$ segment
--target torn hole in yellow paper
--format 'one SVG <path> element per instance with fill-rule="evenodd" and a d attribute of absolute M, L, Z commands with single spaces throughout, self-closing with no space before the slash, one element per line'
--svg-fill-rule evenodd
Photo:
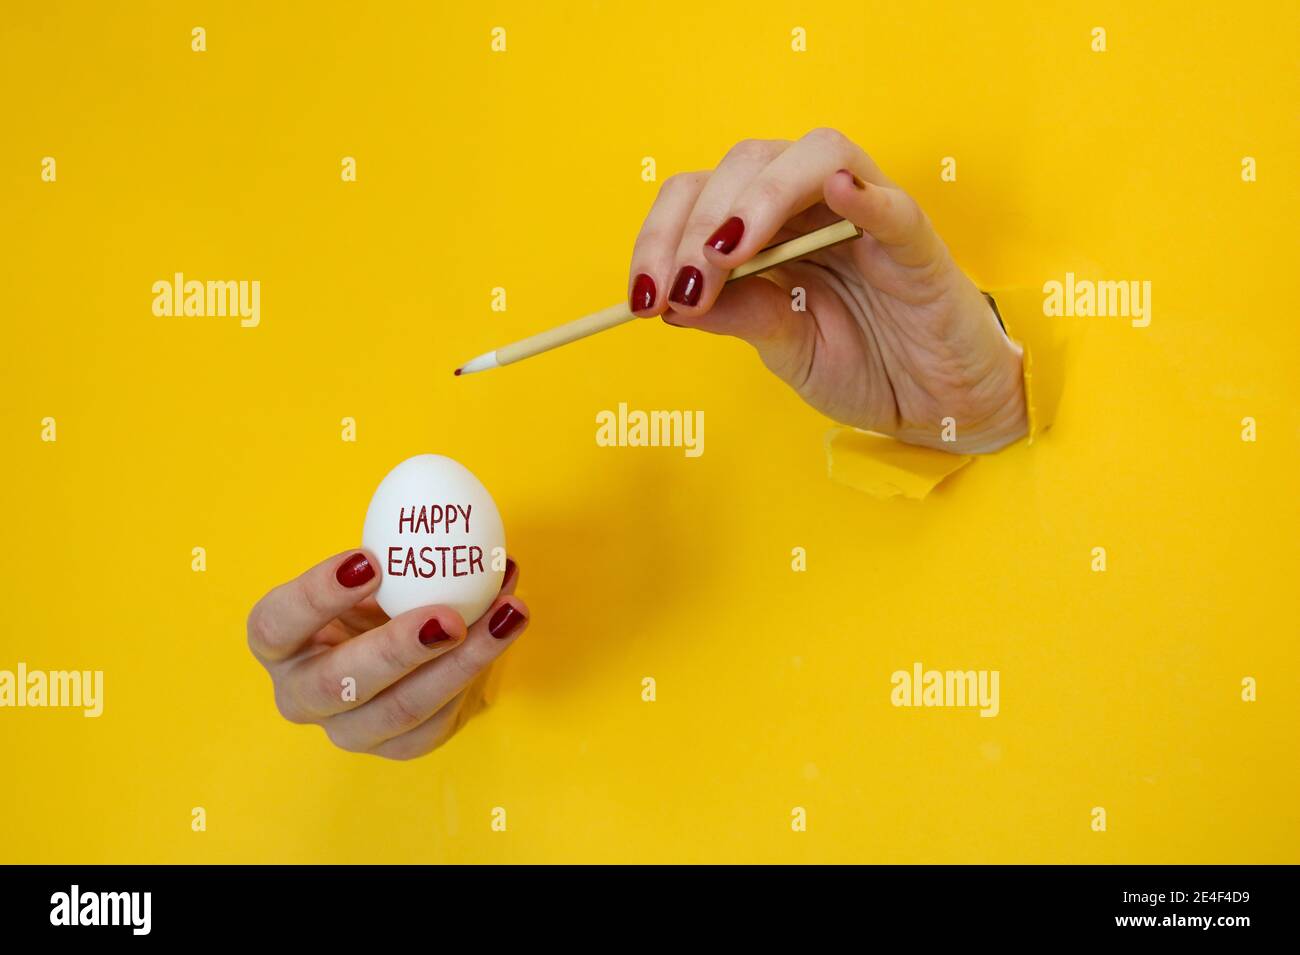
<path fill-rule="evenodd" d="M 906 444 L 885 436 L 849 428 L 833 428 L 828 431 L 825 439 L 828 473 L 832 480 L 882 499 L 901 496 L 913 500 L 923 500 L 941 481 L 970 462 L 971 456 L 950 453 Z"/>

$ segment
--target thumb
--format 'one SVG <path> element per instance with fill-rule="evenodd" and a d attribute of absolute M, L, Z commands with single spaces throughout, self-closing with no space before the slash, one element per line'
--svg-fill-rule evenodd
<path fill-rule="evenodd" d="M 824 201 L 832 211 L 854 223 L 879 242 L 891 258 L 900 265 L 917 266 L 930 261 L 938 254 L 938 238 L 925 214 L 912 198 L 896 186 L 865 182 L 847 170 L 839 170 L 826 179 L 824 186 Z"/>

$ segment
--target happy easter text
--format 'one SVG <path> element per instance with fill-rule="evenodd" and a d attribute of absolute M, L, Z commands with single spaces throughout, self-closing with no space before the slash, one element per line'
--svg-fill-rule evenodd
<path fill-rule="evenodd" d="M 387 573 L 396 577 L 414 576 L 422 578 L 443 577 L 461 577 L 484 572 L 483 550 L 479 545 L 414 546 L 389 546 L 387 557 Z M 398 534 L 416 533 L 448 535 L 454 531 L 469 534 L 472 505 L 433 505 L 399 509 Z"/>

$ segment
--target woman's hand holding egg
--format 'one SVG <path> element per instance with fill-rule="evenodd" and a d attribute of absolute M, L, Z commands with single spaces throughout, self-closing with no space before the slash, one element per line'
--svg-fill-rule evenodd
<path fill-rule="evenodd" d="M 336 555 L 270 591 L 252 608 L 247 625 L 249 648 L 272 676 L 278 710 L 291 722 L 320 724 L 334 744 L 345 750 L 404 760 L 426 754 L 447 740 L 462 723 L 471 685 L 526 628 L 529 614 L 523 601 L 513 595 L 520 573 L 514 561 L 508 560 L 500 590 L 480 618 L 468 626 L 459 613 L 446 606 L 417 607 L 390 618 L 374 600 L 382 579 L 382 567 L 372 553 L 351 551 Z"/>

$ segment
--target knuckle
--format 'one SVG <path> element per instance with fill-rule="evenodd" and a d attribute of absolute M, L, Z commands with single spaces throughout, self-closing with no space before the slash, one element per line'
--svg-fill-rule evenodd
<path fill-rule="evenodd" d="M 336 708 L 342 701 L 343 691 L 342 679 L 338 674 L 329 669 L 325 669 L 314 678 L 313 691 L 316 700 L 325 708 Z"/>
<path fill-rule="evenodd" d="M 406 650 L 406 644 L 397 628 L 393 627 L 377 645 L 375 652 L 386 671 L 396 673 L 403 673 L 414 664 Z"/>
<path fill-rule="evenodd" d="M 311 581 L 304 581 L 301 590 L 303 601 L 313 616 L 319 619 L 331 619 L 336 615 L 331 607 L 330 602 L 319 586 Z"/>
<path fill-rule="evenodd" d="M 752 186 L 752 199 L 756 206 L 761 207 L 779 206 L 783 203 L 785 195 L 785 186 L 778 180 L 772 177 L 765 176 L 756 180 Z"/>
<path fill-rule="evenodd" d="M 463 679 L 462 685 L 466 685 L 476 679 L 488 662 L 482 659 L 477 655 L 472 646 L 467 645 L 462 647 L 456 652 L 449 655 Z"/>
<path fill-rule="evenodd" d="M 823 126 L 812 129 L 805 135 L 804 139 L 809 142 L 825 148 L 836 149 L 848 143 L 847 137 L 840 131 L 831 127 Z"/>
<path fill-rule="evenodd" d="M 678 192 L 691 189 L 697 184 L 701 174 L 697 172 L 687 172 L 672 174 L 664 180 L 658 193 L 662 196 L 672 195 Z"/>
<path fill-rule="evenodd" d="M 729 149 L 724 160 L 757 161 L 766 160 L 772 148 L 766 141 L 755 139 L 746 139 L 738 142 Z"/>
<path fill-rule="evenodd" d="M 698 254 L 700 245 L 718 226 L 724 213 L 720 214 L 712 210 L 696 210 L 689 216 L 684 230 L 679 252 L 682 259 L 690 259 Z"/>
<path fill-rule="evenodd" d="M 407 699 L 401 691 L 393 690 L 385 701 L 382 710 L 382 721 L 385 728 L 393 736 L 406 732 L 416 727 L 422 722 L 423 716 L 418 705 Z"/>
<path fill-rule="evenodd" d="M 282 681 L 276 681 L 274 691 L 274 698 L 276 707 L 281 716 L 290 723 L 299 724 L 310 722 L 304 709 L 294 695 L 289 692 Z"/>
<path fill-rule="evenodd" d="M 247 640 L 250 649 L 256 656 L 269 645 L 270 636 L 266 612 L 263 603 L 259 601 L 250 611 L 246 622 Z"/>
<path fill-rule="evenodd" d="M 925 220 L 925 214 L 915 199 L 899 190 L 895 200 L 900 217 L 909 229 L 918 229 Z"/>
<path fill-rule="evenodd" d="M 635 243 L 634 251 L 638 254 L 661 248 L 669 243 L 662 231 L 656 228 L 647 228 L 639 234 Z"/>
<path fill-rule="evenodd" d="M 663 180 L 660 186 L 658 194 L 662 197 L 671 195 L 683 187 L 683 178 L 685 174 L 678 173 L 669 176 Z"/>
<path fill-rule="evenodd" d="M 326 723 L 323 727 L 327 737 L 334 746 L 346 752 L 359 753 L 368 752 L 367 747 L 362 744 L 343 727 Z"/>
<path fill-rule="evenodd" d="M 449 740 L 456 730 L 456 723 L 444 720 L 435 735 L 430 738 L 425 734 L 411 734 L 388 741 L 377 753 L 385 758 L 397 761 L 408 761 L 425 756 L 437 749 Z"/>

